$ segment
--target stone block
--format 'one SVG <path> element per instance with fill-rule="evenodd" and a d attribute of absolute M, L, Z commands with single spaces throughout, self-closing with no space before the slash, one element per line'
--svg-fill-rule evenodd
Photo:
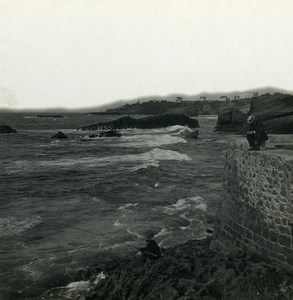
<path fill-rule="evenodd" d="M 261 236 L 262 234 L 262 226 L 260 224 L 256 224 L 254 229 L 254 233 Z"/>
<path fill-rule="evenodd" d="M 290 235 L 285 235 L 281 234 L 283 235 L 279 235 L 278 240 L 279 238 L 279 244 L 283 245 L 284 246 L 289 248 L 292 247 L 292 237 L 288 236 Z"/>
<path fill-rule="evenodd" d="M 268 251 L 269 252 L 274 252 L 274 243 L 272 243 L 272 242 L 268 240 L 267 242 L 266 240 L 266 248 Z"/>
<path fill-rule="evenodd" d="M 278 234 L 276 232 L 272 231 L 270 231 L 270 240 L 275 243 L 279 242 L 278 241 Z"/>
<path fill-rule="evenodd" d="M 291 231 L 288 227 L 284 226 L 277 226 L 277 229 L 280 234 L 282 234 L 291 235 Z"/>
<path fill-rule="evenodd" d="M 252 240 L 252 231 L 251 233 L 248 229 L 246 233 L 246 238 L 250 240 Z"/>
<path fill-rule="evenodd" d="M 267 228 L 263 228 L 263 236 L 265 239 L 269 239 L 270 237 L 269 229 Z"/>

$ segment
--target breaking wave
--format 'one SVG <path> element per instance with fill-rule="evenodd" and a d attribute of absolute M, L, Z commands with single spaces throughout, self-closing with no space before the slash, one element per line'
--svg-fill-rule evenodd
<path fill-rule="evenodd" d="M 121 140 L 117 144 L 117 146 L 123 147 L 142 148 L 150 148 L 159 147 L 164 145 L 168 145 L 180 143 L 187 143 L 187 142 L 184 138 L 176 136 L 173 136 L 169 134 L 141 134 L 139 135 L 132 135 L 122 136 Z"/>
<path fill-rule="evenodd" d="M 159 161 L 166 160 L 187 161 L 192 159 L 188 155 L 179 153 L 180 152 L 169 150 L 165 150 L 158 148 L 152 150 L 141 154 L 110 156 L 97 158 L 96 156 L 88 157 L 84 157 L 77 159 L 60 159 L 52 161 L 45 161 L 39 162 L 39 165 L 43 167 L 50 166 L 69 167 L 81 165 L 84 167 L 94 168 L 94 167 L 111 165 L 119 163 L 143 162 L 147 167 L 151 165 L 158 165 Z"/>
<path fill-rule="evenodd" d="M 14 217 L 8 217 L 0 218 L 0 236 L 5 236 L 16 235 L 21 233 L 28 229 L 29 229 L 43 222 L 40 216 L 35 216 L 37 217 L 28 217 L 24 218 Z"/>
<path fill-rule="evenodd" d="M 126 209 L 132 207 L 138 206 L 140 204 L 136 203 L 128 203 L 124 205 L 119 207 L 118 209 L 121 210 Z"/>
<path fill-rule="evenodd" d="M 197 197 L 191 197 L 179 199 L 176 203 L 171 205 L 164 208 L 164 212 L 171 215 L 176 213 L 178 212 L 182 212 L 186 210 L 190 211 L 191 210 L 198 210 L 205 211 L 207 210 L 207 206 L 205 202 L 204 203 L 204 199 L 199 196 L 195 196 Z M 186 220 L 190 220 L 188 219 L 187 219 L 186 215 L 184 215 Z"/>

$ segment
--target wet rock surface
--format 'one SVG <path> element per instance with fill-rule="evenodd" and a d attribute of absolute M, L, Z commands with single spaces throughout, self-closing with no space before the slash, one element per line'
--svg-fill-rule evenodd
<path fill-rule="evenodd" d="M 13 133 L 17 133 L 17 131 L 9 126 L 7 125 L 0 125 L 0 134 L 5 134 L 9 133 L 7 134 Z"/>
<path fill-rule="evenodd" d="M 227 255 L 209 250 L 210 238 L 202 240 L 193 240 L 163 251 L 163 256 L 157 260 L 144 263 L 136 256 L 114 260 L 107 264 L 103 270 L 103 275 L 99 274 L 99 281 L 96 274 L 101 270 L 91 271 L 85 271 L 77 280 L 83 279 L 82 283 L 77 283 L 86 286 L 79 293 L 69 294 L 63 290 L 55 289 L 43 295 L 42 299 L 85 299 L 89 300 L 106 299 L 134 299 L 208 299 L 212 300 L 219 299 L 235 299 L 240 300 L 261 299 L 265 300 L 282 299 L 293 299 L 293 274 L 277 265 L 266 262 L 260 257 L 240 251 Z"/>

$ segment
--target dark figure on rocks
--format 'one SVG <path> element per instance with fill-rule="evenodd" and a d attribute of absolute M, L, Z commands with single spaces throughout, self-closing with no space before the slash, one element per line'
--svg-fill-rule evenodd
<path fill-rule="evenodd" d="M 158 245 L 152 238 L 154 234 L 152 233 L 148 233 L 146 237 L 147 237 L 146 241 L 147 243 L 146 247 L 140 248 L 139 250 L 141 251 L 142 255 L 142 261 L 143 263 L 147 261 L 147 259 L 152 260 L 154 260 L 158 259 L 161 255 L 160 247 Z"/>
<path fill-rule="evenodd" d="M 265 141 L 269 139 L 261 122 L 262 121 L 256 120 L 255 116 L 249 116 L 246 122 L 250 125 L 249 126 L 246 137 L 248 141 L 250 147 L 249 150 L 259 151 L 260 150 L 260 146 L 264 147 L 265 145 Z"/>

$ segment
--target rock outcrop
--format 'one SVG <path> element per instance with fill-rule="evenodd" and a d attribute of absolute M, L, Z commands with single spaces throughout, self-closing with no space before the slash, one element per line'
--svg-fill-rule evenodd
<path fill-rule="evenodd" d="M 266 94 L 260 96 L 252 100 L 249 115 L 254 115 L 260 119 L 263 123 L 266 129 L 270 133 L 280 133 L 293 134 L 293 96 L 279 93 L 275 93 L 274 95 Z"/>
<path fill-rule="evenodd" d="M 66 135 L 62 132 L 61 131 L 57 132 L 53 137 L 52 135 L 51 139 L 67 139 L 67 135 Z"/>
<path fill-rule="evenodd" d="M 246 128 L 246 120 L 249 115 L 253 115 L 263 122 L 263 124 L 267 132 L 276 134 L 278 133 L 293 134 L 293 96 L 279 93 L 272 94 L 265 94 L 251 100 L 250 109 L 248 113 L 242 113 L 236 109 L 232 109 L 227 111 L 223 111 L 218 114 L 218 121 L 215 130 L 224 131 L 245 132 Z"/>
<path fill-rule="evenodd" d="M 86 130 L 109 129 L 122 129 L 133 128 L 150 129 L 166 127 L 176 125 L 189 126 L 187 127 L 195 128 L 199 127 L 198 121 L 189 117 L 185 115 L 177 114 L 163 114 L 161 115 L 157 115 L 139 119 L 135 119 L 129 116 L 120 118 L 111 122 L 94 124 L 78 128 L 78 130 Z"/>
<path fill-rule="evenodd" d="M 232 254 L 227 255 L 209 250 L 210 238 L 202 240 L 194 240 L 165 250 L 162 257 L 157 260 L 142 263 L 139 258 L 131 257 L 117 259 L 107 264 L 103 271 L 103 276 L 99 276 L 100 280 L 97 280 L 97 272 L 84 272 L 84 276 L 78 275 L 85 287 L 81 293 L 69 299 L 86 299 L 90 300 L 105 299 L 129 300 L 144 299 L 201 299 L 206 300 L 229 299 L 245 300 L 260 299 L 264 300 L 283 299 L 292 299 L 293 293 L 293 275 L 276 265 L 270 265 L 259 256 L 238 251 Z M 42 299 L 67 299 L 71 289 L 66 288 L 62 289 L 58 288 L 43 295 Z"/>
<path fill-rule="evenodd" d="M 121 134 L 119 133 L 115 130 L 111 130 L 107 131 L 99 133 L 99 137 L 121 137 Z"/>
<path fill-rule="evenodd" d="M 17 133 L 17 132 L 16 130 L 11 128 L 10 126 L 6 125 L 0 125 L 0 134 L 4 134 Z"/>
<path fill-rule="evenodd" d="M 232 109 L 226 110 L 225 110 L 219 113 L 218 114 L 218 118 L 216 128 L 217 131 L 237 131 L 235 132 L 241 131 L 245 123 L 247 118 L 247 114 L 244 113 L 235 108 Z"/>

